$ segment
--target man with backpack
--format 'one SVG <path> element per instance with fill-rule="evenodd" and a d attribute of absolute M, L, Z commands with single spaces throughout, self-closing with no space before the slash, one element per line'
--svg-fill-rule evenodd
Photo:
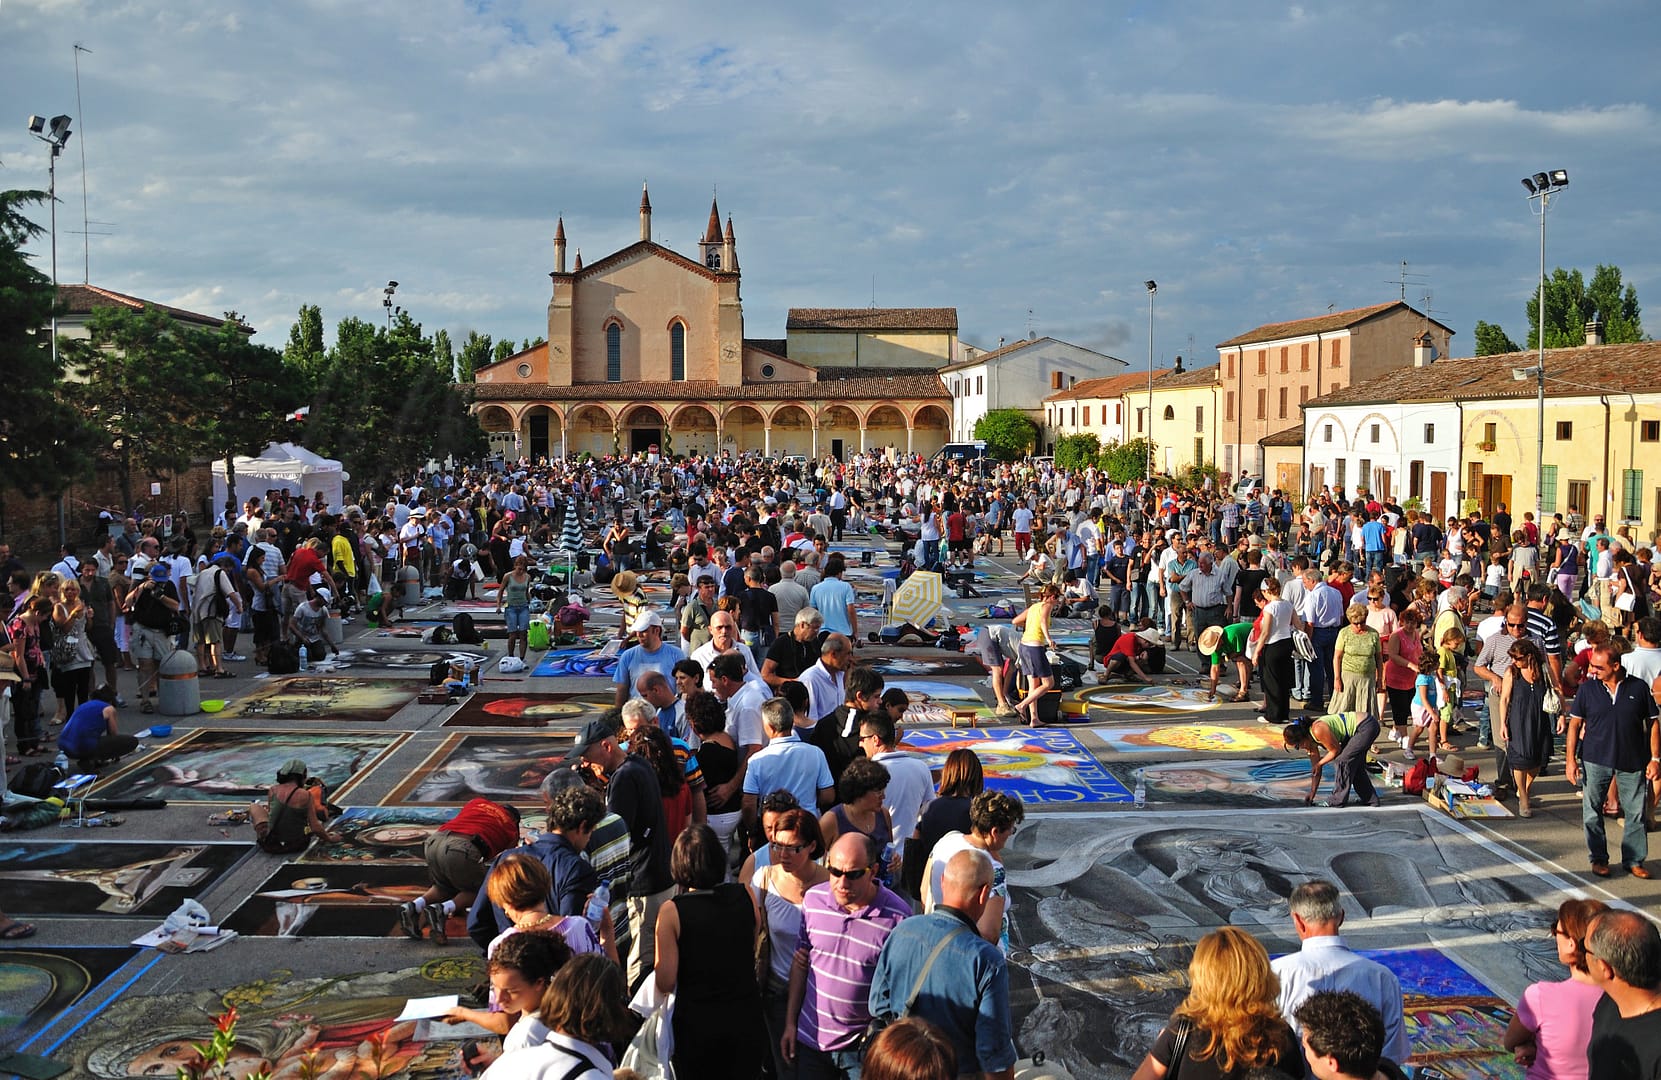
<path fill-rule="evenodd" d="M 138 675 L 140 706 L 142 713 L 153 713 L 160 663 L 175 651 L 170 631 L 181 607 L 178 591 L 173 584 L 168 566 L 158 561 L 150 566 L 148 580 L 130 592 L 127 599 L 127 610 L 132 616 L 130 651 L 138 665 Z"/>

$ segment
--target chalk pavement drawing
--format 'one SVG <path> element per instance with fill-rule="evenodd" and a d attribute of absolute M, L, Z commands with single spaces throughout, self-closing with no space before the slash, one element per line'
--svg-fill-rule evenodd
<path fill-rule="evenodd" d="M 937 777 L 952 749 L 971 748 L 981 759 L 987 788 L 1003 791 L 1030 803 L 1085 802 L 1129 802 L 1132 792 L 1106 769 L 1068 732 L 1052 728 L 967 728 L 959 729 L 908 730 L 903 734 L 900 749 L 923 757 Z"/>

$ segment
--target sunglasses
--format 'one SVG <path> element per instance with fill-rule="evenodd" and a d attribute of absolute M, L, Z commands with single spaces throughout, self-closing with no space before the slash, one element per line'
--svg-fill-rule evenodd
<path fill-rule="evenodd" d="M 844 879 L 851 882 L 859 880 L 870 872 L 870 867 L 843 870 L 833 866 L 826 866 L 827 871 L 833 878 Z"/>
<path fill-rule="evenodd" d="M 786 844 L 775 841 L 771 841 L 770 847 L 782 854 L 798 855 L 808 850 L 811 845 L 804 843 Z"/>

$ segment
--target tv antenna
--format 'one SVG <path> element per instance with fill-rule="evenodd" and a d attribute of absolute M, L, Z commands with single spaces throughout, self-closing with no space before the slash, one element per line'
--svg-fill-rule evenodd
<path fill-rule="evenodd" d="M 1400 299 L 1405 301 L 1407 289 L 1411 285 L 1416 289 L 1428 287 L 1428 275 L 1420 273 L 1409 273 L 1409 261 L 1403 260 L 1400 265 L 1399 277 L 1395 279 L 1388 279 L 1386 283 L 1397 284 L 1400 291 Z"/>
<path fill-rule="evenodd" d="M 82 137 L 79 141 L 79 150 L 81 162 L 83 197 L 83 230 L 79 230 L 83 236 L 83 284 L 90 284 L 90 236 L 92 232 L 88 215 L 88 190 L 85 149 L 86 141 L 86 123 L 84 107 L 82 103 L 79 64 L 79 55 L 84 52 L 90 55 L 90 51 L 77 41 L 73 45 L 73 50 L 77 95 L 77 115 L 80 119 Z M 97 235 L 109 235 L 106 231 Z M 109 225 L 100 221 L 101 225 Z"/>

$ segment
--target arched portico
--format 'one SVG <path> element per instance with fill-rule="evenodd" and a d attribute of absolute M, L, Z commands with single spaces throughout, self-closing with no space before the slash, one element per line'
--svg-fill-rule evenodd
<path fill-rule="evenodd" d="M 623 409 L 617 424 L 617 450 L 621 454 L 645 453 L 656 447 L 660 453 L 668 453 L 665 443 L 669 426 L 663 409 L 653 403 L 638 403 Z"/>
<path fill-rule="evenodd" d="M 818 436 L 815 448 L 815 457 L 822 453 L 828 453 L 840 460 L 844 460 L 863 449 L 865 433 L 860 417 L 851 407 L 839 404 L 832 404 L 824 407 L 819 413 Z"/>
<path fill-rule="evenodd" d="M 705 456 L 715 454 L 718 450 L 718 419 L 713 407 L 702 403 L 685 403 L 674 409 L 669 416 L 669 432 L 665 447 L 665 455 Z"/>
<path fill-rule="evenodd" d="M 814 454 L 814 428 L 813 419 L 804 406 L 790 401 L 776 406 L 769 415 L 766 448 L 766 452 L 771 455 L 799 454 L 810 457 Z"/>
<path fill-rule="evenodd" d="M 911 454 L 911 429 L 902 410 L 891 401 L 874 405 L 867 413 L 865 420 L 865 440 L 871 446 L 885 447 L 892 446 L 899 452 Z"/>
<path fill-rule="evenodd" d="M 588 453 L 600 457 L 613 453 L 615 433 L 614 417 L 602 404 L 584 403 L 572 407 L 566 427 L 566 454 L 573 455 Z"/>
<path fill-rule="evenodd" d="M 737 456 L 751 451 L 765 453 L 768 439 L 766 419 L 757 407 L 744 403 L 735 403 L 728 406 L 721 419 L 721 448 Z"/>
<path fill-rule="evenodd" d="M 930 457 L 950 442 L 951 416 L 945 408 L 932 404 L 926 404 L 917 409 L 913 414 L 910 446 L 913 452 Z"/>

